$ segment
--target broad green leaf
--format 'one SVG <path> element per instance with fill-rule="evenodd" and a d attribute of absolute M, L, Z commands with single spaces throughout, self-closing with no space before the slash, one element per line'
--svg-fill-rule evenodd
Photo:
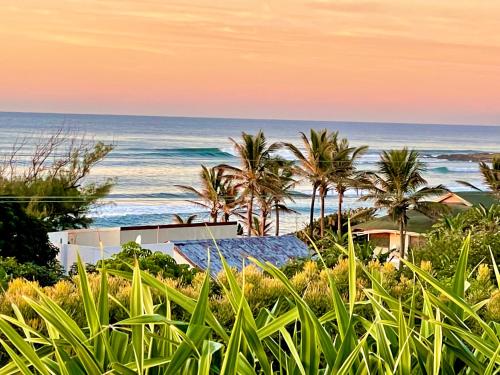
<path fill-rule="evenodd" d="M 7 323 L 2 319 L 0 319 L 0 330 L 5 336 L 17 349 L 25 360 L 29 363 L 38 371 L 42 374 L 47 375 L 49 374 L 40 358 L 32 347 Z M 1 341 L 4 348 L 8 345 Z M 19 366 L 18 360 L 15 360 L 16 365 Z"/>
<path fill-rule="evenodd" d="M 434 329 L 434 345 L 433 368 L 433 375 L 439 375 L 441 360 L 442 350 L 443 352 L 442 341 L 443 338 L 442 333 L 442 328 L 439 324 L 435 324 Z M 441 321 L 439 308 L 436 311 L 436 323 Z"/>
<path fill-rule="evenodd" d="M 451 292 L 463 300 L 465 297 L 465 287 L 467 275 L 468 256 L 470 249 L 470 232 L 464 242 L 461 251 L 453 279 L 452 288 Z M 454 304 L 451 309 L 461 318 L 463 318 L 463 310 L 458 305 Z"/>
<path fill-rule="evenodd" d="M 238 368 L 239 353 L 241 340 L 243 319 L 243 297 L 242 299 L 236 317 L 226 351 L 224 354 L 224 358 L 220 373 L 223 375 L 229 374 L 227 375 L 233 374 L 235 369 Z"/>
<path fill-rule="evenodd" d="M 136 261 L 133 269 L 132 288 L 130 299 L 130 314 L 131 318 L 142 316 L 144 314 L 143 303 L 143 289 L 138 262 Z M 144 367 L 145 342 L 144 341 L 144 325 L 133 325 L 131 329 L 132 333 L 132 344 L 134 352 L 136 366 L 138 373 L 142 374 Z"/>

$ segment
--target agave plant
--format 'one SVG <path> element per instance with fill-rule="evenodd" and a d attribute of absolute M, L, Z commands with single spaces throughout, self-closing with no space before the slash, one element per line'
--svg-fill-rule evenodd
<path fill-rule="evenodd" d="M 500 323 L 487 324 L 477 312 L 489 301 L 485 300 L 472 306 L 464 298 L 468 282 L 467 260 L 470 246 L 469 238 L 465 240 L 455 274 L 449 285 L 444 285 L 424 270 L 403 259 L 412 274 L 414 292 L 410 300 L 399 300 L 391 296 L 383 286 L 383 275 L 360 262 L 356 258 L 350 231 L 347 248 L 339 246 L 348 258 L 348 294 L 343 298 L 331 273 L 326 272 L 333 309 L 318 317 L 282 271 L 272 264 L 250 259 L 283 286 L 290 298 L 276 301 L 274 308 L 253 312 L 245 296 L 246 280 L 239 283 L 225 259 L 221 257 L 226 281 L 219 284 L 231 306 L 235 323 L 227 330 L 216 320 L 209 306 L 210 272 L 206 273 L 197 301 L 134 266 L 132 271 L 101 270 L 101 287 L 97 298 L 92 295 L 83 264 L 79 261 L 80 286 L 87 322 L 84 327 L 78 326 L 70 315 L 38 289 L 39 301 L 28 299 L 30 306 L 45 323 L 45 329 L 36 330 L 31 327 L 18 309 L 14 306 L 15 317 L 0 315 L 0 342 L 10 359 L 0 370 L 1 374 L 25 373 L 54 374 L 357 374 L 453 374 L 495 374 L 500 370 Z M 126 319 L 116 322 L 108 322 L 107 272 L 131 280 L 132 291 Z M 172 320 L 172 305 L 178 306 L 191 316 L 188 322 Z M 356 280 L 358 272 L 364 272 L 372 282 L 370 286 L 360 290 Z M 370 321 L 355 312 L 360 308 L 369 308 L 375 317 Z M 161 302 L 155 304 L 152 295 L 153 290 L 164 296 Z M 494 267 L 497 283 L 500 288 L 500 272 Z M 420 305 L 416 300 L 419 289 L 423 300 Z"/>

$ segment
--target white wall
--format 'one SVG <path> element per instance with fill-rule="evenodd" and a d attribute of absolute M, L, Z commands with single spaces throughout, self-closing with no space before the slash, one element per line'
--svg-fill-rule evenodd
<path fill-rule="evenodd" d="M 177 241 L 194 240 L 211 239 L 213 235 L 214 239 L 237 238 L 237 223 L 232 224 L 185 226 L 170 226 L 155 228 L 148 227 L 133 229 L 120 228 L 82 229 L 78 229 L 49 233 L 49 239 L 54 245 L 59 247 L 60 243 L 83 246 L 100 247 L 100 241 L 105 246 L 119 246 L 131 241 L 135 241 L 140 234 L 143 243 L 151 244 L 156 243 L 164 243 L 168 241 Z"/>
<path fill-rule="evenodd" d="M 104 246 L 120 246 L 120 228 L 103 228 L 101 229 L 92 229 L 70 230 L 68 232 L 68 243 L 78 245 L 99 247 L 101 241 Z"/>
<path fill-rule="evenodd" d="M 120 235 L 120 243 L 123 244 L 136 239 L 139 234 L 142 238 L 142 242 L 147 243 L 162 243 L 168 241 L 175 241 L 196 240 L 211 239 L 213 237 L 217 239 L 233 238 L 237 238 L 237 224 L 231 225 L 194 226 L 162 227 L 164 228 L 146 229 L 121 230 Z"/>

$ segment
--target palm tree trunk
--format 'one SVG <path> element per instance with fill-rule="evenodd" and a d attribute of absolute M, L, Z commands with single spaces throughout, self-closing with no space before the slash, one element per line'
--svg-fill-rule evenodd
<path fill-rule="evenodd" d="M 261 236 L 265 236 L 265 229 L 267 216 L 267 212 L 263 209 L 261 209 L 261 213 L 260 228 L 260 232 Z"/>
<path fill-rule="evenodd" d="M 405 242 L 406 230 L 403 220 L 401 220 L 400 223 L 400 255 L 403 260 L 405 256 Z"/>
<path fill-rule="evenodd" d="M 279 214 L 279 203 L 277 200 L 275 203 L 275 216 L 276 214 L 275 223 L 275 236 L 279 236 L 280 217 Z"/>
<path fill-rule="evenodd" d="M 248 227 L 247 231 L 247 235 L 250 237 L 252 233 L 253 221 L 253 207 L 254 193 L 252 189 L 250 193 L 250 198 L 248 203 L 247 222 Z"/>
<path fill-rule="evenodd" d="M 309 235 L 311 239 L 313 238 L 313 234 L 314 230 L 313 226 L 314 220 L 314 210 L 316 194 L 317 187 L 314 185 L 313 187 L 311 203 L 310 212 L 310 218 L 309 223 L 310 231 Z"/>
<path fill-rule="evenodd" d="M 326 193 L 324 191 L 320 191 L 320 205 L 321 203 L 320 210 L 321 208 L 320 217 L 320 236 L 323 237 L 324 233 L 324 224 L 325 204 L 325 197 Z"/>
<path fill-rule="evenodd" d="M 337 218 L 338 234 L 339 241 L 342 235 L 342 211 L 343 195 L 343 191 L 341 190 L 339 190 L 338 195 L 338 207 Z"/>

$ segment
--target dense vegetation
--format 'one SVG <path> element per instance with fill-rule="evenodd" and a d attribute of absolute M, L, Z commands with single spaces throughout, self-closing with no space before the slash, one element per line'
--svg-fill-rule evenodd
<path fill-rule="evenodd" d="M 193 268 L 186 264 L 177 264 L 171 256 L 158 251 L 154 252 L 148 249 L 145 249 L 135 242 L 129 242 L 122 245 L 122 250 L 108 259 L 102 260 L 98 262 L 95 268 L 100 268 L 105 267 L 109 269 L 120 270 L 130 270 L 130 265 L 137 261 L 140 268 L 147 271 L 154 276 L 159 276 L 163 278 L 177 279 L 180 284 L 191 284 L 192 281 L 198 270 Z M 74 268 L 76 271 L 76 264 Z"/>
<path fill-rule="evenodd" d="M 14 281 L 2 297 L 0 327 L 4 338 L 0 341 L 10 359 L 2 369 L 2 373 L 22 372 L 88 374 L 100 373 L 215 374 L 293 373 L 304 374 L 335 373 L 382 373 L 387 374 L 468 373 L 491 374 L 498 371 L 500 364 L 500 292 L 474 293 L 474 289 L 488 282 L 491 291 L 500 287 L 500 275 L 495 267 L 495 284 L 491 283 L 490 270 L 486 265 L 470 276 L 467 266 L 471 243 L 466 238 L 451 281 L 447 285 L 434 278 L 429 266 L 418 267 L 404 261 L 412 276 L 397 275 L 391 265 L 365 264 L 356 259 L 352 239 L 345 251 L 347 257 L 333 268 L 319 269 L 315 263 L 308 263 L 304 270 L 290 279 L 273 265 L 255 262 L 262 270 L 252 266 L 237 274 L 224 262 L 225 272 L 219 279 L 220 292 L 210 293 L 212 284 L 208 273 L 197 276 L 193 285 L 181 287 L 174 280 L 155 277 L 135 266 L 133 271 L 102 270 L 97 274 L 88 276 L 82 264 L 74 283 L 64 281 L 44 290 L 26 281 Z"/>

